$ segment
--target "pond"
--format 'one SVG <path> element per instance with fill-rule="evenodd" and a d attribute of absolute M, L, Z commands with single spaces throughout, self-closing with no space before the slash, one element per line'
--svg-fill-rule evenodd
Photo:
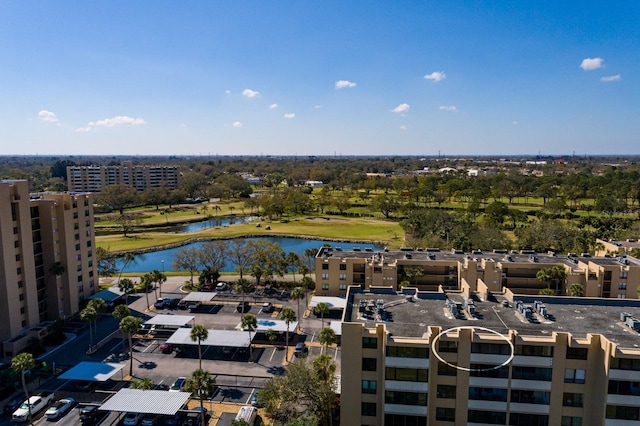
<path fill-rule="evenodd" d="M 344 249 L 350 249 L 354 247 L 364 249 L 382 250 L 384 247 L 369 243 L 339 242 L 324 240 L 319 240 L 290 237 L 263 237 L 259 238 L 246 238 L 246 241 L 262 239 L 278 243 L 287 254 L 292 251 L 304 257 L 304 251 L 311 248 L 318 249 L 326 244 L 336 247 L 341 247 Z M 197 242 L 185 246 L 161 250 L 144 254 L 136 255 L 134 262 L 130 262 L 124 270 L 124 272 L 149 272 L 155 269 L 161 271 L 174 271 L 173 264 L 175 253 L 179 250 L 186 247 L 197 247 L 203 244 L 202 242 Z M 229 261 L 221 270 L 223 272 L 235 272 L 235 265 Z M 117 262 L 117 270 L 120 271 L 124 262 L 120 258 Z"/>
<path fill-rule="evenodd" d="M 246 216 L 244 217 L 218 218 L 213 218 L 198 222 L 171 227 L 171 232 L 184 233 L 194 232 L 210 228 L 219 227 L 226 227 L 231 225 L 249 222 L 260 219 L 256 216 Z"/>

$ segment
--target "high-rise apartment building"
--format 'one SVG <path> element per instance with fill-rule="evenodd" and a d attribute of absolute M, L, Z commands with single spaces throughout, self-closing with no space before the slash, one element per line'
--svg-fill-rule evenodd
<path fill-rule="evenodd" d="M 98 276 L 94 253 L 95 249 L 93 206 L 90 194 L 52 193 L 30 194 L 27 181 L 5 181 L 0 181 L 0 322 L 0 340 L 3 350 L 3 356 L 10 357 L 25 347 L 32 335 L 41 336 L 44 331 L 39 325 L 45 322 L 68 317 L 77 313 L 81 301 L 97 291 Z"/>
<path fill-rule="evenodd" d="M 139 191 L 154 187 L 164 187 L 171 190 L 176 189 L 179 184 L 180 175 L 178 166 L 150 165 L 133 165 L 129 160 L 118 165 L 98 166 L 67 166 L 67 181 L 69 192 L 98 192 L 105 186 L 113 184 L 124 184 L 129 185 Z"/>
<path fill-rule="evenodd" d="M 596 298 L 547 297 L 491 293 L 482 298 L 468 290 L 455 292 L 422 292 L 410 287 L 399 293 L 388 287 L 370 287 L 367 291 L 353 285 L 347 289 L 347 302 L 342 324 L 341 381 L 341 424 L 391 426 L 486 426 L 490 425 L 537 426 L 640 426 L 640 301 Z"/>

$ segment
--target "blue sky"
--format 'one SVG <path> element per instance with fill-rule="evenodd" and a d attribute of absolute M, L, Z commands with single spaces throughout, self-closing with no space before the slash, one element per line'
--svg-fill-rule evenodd
<path fill-rule="evenodd" d="M 397 155 L 590 154 L 640 154 L 640 2 L 550 1 L 320 1 L 105 1 L 0 1 L 0 154 L 191 155 Z"/>

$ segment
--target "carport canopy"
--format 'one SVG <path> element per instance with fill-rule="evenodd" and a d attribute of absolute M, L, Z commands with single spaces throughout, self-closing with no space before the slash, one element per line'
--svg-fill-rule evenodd
<path fill-rule="evenodd" d="M 329 325 L 329 327 L 333 330 L 336 335 L 337 336 L 341 336 L 342 328 L 342 321 L 331 321 Z"/>
<path fill-rule="evenodd" d="M 171 315 L 161 314 L 153 317 L 145 322 L 145 324 L 152 325 L 170 326 L 181 327 L 186 325 L 190 322 L 194 320 L 194 316 L 182 315 Z"/>
<path fill-rule="evenodd" d="M 118 286 L 112 286 L 108 288 L 100 291 L 88 297 L 88 300 L 101 299 L 108 303 L 112 303 L 119 298 L 120 298 L 125 294 L 119 288 Z"/>
<path fill-rule="evenodd" d="M 98 408 L 100 410 L 109 411 L 138 413 L 168 415 L 175 415 L 185 404 L 189 399 L 191 394 L 187 392 L 171 392 L 164 390 L 145 390 L 124 388 L 120 390 Z"/>
<path fill-rule="evenodd" d="M 343 310 L 346 306 L 346 299 L 338 297 L 322 296 L 313 296 L 308 306 L 312 309 L 316 307 L 318 303 L 326 303 L 330 310 Z"/>
<path fill-rule="evenodd" d="M 70 380 L 78 380 L 99 382 L 103 382 L 111 378 L 115 374 L 120 371 L 125 367 L 125 364 L 92 362 L 81 362 L 58 377 L 61 379 Z"/>
<path fill-rule="evenodd" d="M 191 292 L 185 296 L 182 300 L 189 302 L 207 302 L 212 300 L 217 294 L 216 292 Z"/>
<path fill-rule="evenodd" d="M 238 348 L 247 348 L 250 344 L 248 333 L 231 330 L 221 330 L 209 329 L 207 339 L 201 342 L 202 346 L 235 347 Z M 166 342 L 167 344 L 182 345 L 196 345 L 198 344 L 197 340 L 193 341 L 190 336 L 191 329 L 185 328 L 179 328 Z"/>
<path fill-rule="evenodd" d="M 286 321 L 281 320 L 263 319 L 259 319 L 257 322 L 257 326 L 256 331 L 262 332 L 266 332 L 267 330 L 271 329 L 277 332 L 287 332 L 287 326 Z M 288 331 L 293 331 L 297 329 L 298 325 L 298 321 L 294 321 L 289 323 Z M 237 330 L 243 330 L 241 322 L 236 327 Z"/>

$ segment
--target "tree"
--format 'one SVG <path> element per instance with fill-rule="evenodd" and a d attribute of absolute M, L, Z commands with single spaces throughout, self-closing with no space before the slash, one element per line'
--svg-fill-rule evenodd
<path fill-rule="evenodd" d="M 249 333 L 249 342 L 250 358 L 252 358 L 252 343 L 251 345 L 252 337 L 252 333 L 257 329 L 258 325 L 256 316 L 252 314 L 247 314 L 242 316 L 241 325 L 242 329 Z"/>
<path fill-rule="evenodd" d="M 89 326 L 90 336 L 90 347 L 94 346 L 93 345 L 93 330 L 92 323 L 97 319 L 98 313 L 93 307 L 89 306 L 83 309 L 80 313 L 80 317 L 83 321 L 87 322 Z"/>
<path fill-rule="evenodd" d="M 236 271 L 240 273 L 240 278 L 243 279 L 243 274 L 246 270 L 248 266 L 249 260 L 251 256 L 251 252 L 250 247 L 247 247 L 247 240 L 240 238 L 232 240 L 228 250 L 230 260 L 235 266 Z"/>
<path fill-rule="evenodd" d="M 185 381 L 185 390 L 197 396 L 200 402 L 201 414 L 201 424 L 204 425 L 205 421 L 204 399 L 212 394 L 215 389 L 215 378 L 207 371 L 200 368 L 194 371 L 190 377 Z"/>
<path fill-rule="evenodd" d="M 302 318 L 302 316 L 300 312 L 300 300 L 306 297 L 306 290 L 301 287 L 296 287 L 292 290 L 291 295 L 291 299 L 297 301 L 297 312 L 298 318 Z"/>
<path fill-rule="evenodd" d="M 150 390 L 154 389 L 155 386 L 152 380 L 148 378 L 142 378 L 144 379 L 129 382 L 129 388 L 132 389 L 146 390 Z"/>
<path fill-rule="evenodd" d="M 136 258 L 135 254 L 131 253 L 132 252 L 128 252 L 123 255 L 123 262 L 118 278 L 118 282 L 120 282 L 124 269 L 126 268 L 129 263 L 134 263 L 135 265 L 135 258 Z"/>
<path fill-rule="evenodd" d="M 251 284 L 247 279 L 241 278 L 234 283 L 235 290 L 239 293 L 241 294 L 242 302 L 243 312 L 244 314 L 245 299 L 245 295 L 249 292 L 251 288 Z"/>
<path fill-rule="evenodd" d="M 288 307 L 284 307 L 281 312 L 281 318 L 286 324 L 286 344 L 285 361 L 289 362 L 288 361 L 288 357 L 289 335 L 289 327 L 291 323 L 296 321 L 296 317 L 295 312 L 292 308 Z"/>
<path fill-rule="evenodd" d="M 316 305 L 314 309 L 314 313 L 321 316 L 322 326 L 321 328 L 324 329 L 324 315 L 328 314 L 329 312 L 329 308 L 328 304 L 324 302 L 321 302 Z"/>
<path fill-rule="evenodd" d="M 278 338 L 278 333 L 274 330 L 271 328 L 269 328 L 265 333 L 268 339 L 271 344 L 275 344 Z"/>
<path fill-rule="evenodd" d="M 224 266 L 226 262 L 226 243 L 218 239 L 218 241 L 212 241 L 204 243 L 200 246 L 199 253 L 199 261 L 202 268 L 213 272 L 213 281 L 217 280 L 220 274 L 219 272 Z"/>
<path fill-rule="evenodd" d="M 583 285 L 578 283 L 572 283 L 568 288 L 568 292 L 570 296 L 575 297 L 583 297 L 585 294 L 585 289 Z"/>
<path fill-rule="evenodd" d="M 131 312 L 127 305 L 124 305 L 120 304 L 122 305 L 117 305 L 114 309 L 112 316 L 119 322 L 126 317 L 131 315 Z M 123 346 L 124 344 L 125 337 L 123 332 L 123 334 Z"/>
<path fill-rule="evenodd" d="M 174 269 L 188 271 L 190 274 L 190 280 L 192 288 L 194 283 L 193 279 L 195 271 L 197 271 L 199 264 L 199 253 L 197 248 L 193 247 L 185 247 L 178 250 L 174 256 L 174 261 L 173 263 Z"/>
<path fill-rule="evenodd" d="M 541 282 L 547 284 L 547 289 L 551 289 L 550 288 L 551 275 L 550 268 L 543 268 L 536 272 L 536 279 Z"/>
<path fill-rule="evenodd" d="M 308 248 L 304 250 L 304 256 L 307 257 L 308 263 L 308 267 L 310 270 L 314 270 L 315 264 L 314 259 L 317 254 L 319 250 L 318 248 Z"/>
<path fill-rule="evenodd" d="M 24 393 L 28 402 L 30 397 L 26 383 L 25 375 L 28 370 L 32 370 L 35 366 L 35 359 L 31 353 L 24 352 L 16 355 L 12 360 L 11 364 L 11 368 L 16 374 L 20 374 L 22 387 Z M 30 422 L 32 418 L 31 405 L 28 403 L 29 417 Z"/>
<path fill-rule="evenodd" d="M 150 307 L 149 297 L 148 297 L 150 289 L 154 287 L 153 284 L 153 278 L 151 274 L 152 273 L 145 273 L 141 278 L 141 285 L 142 285 L 146 300 L 147 304 L 147 311 L 148 309 L 149 311 Z"/>
<path fill-rule="evenodd" d="M 162 284 L 167 281 L 167 276 L 162 272 L 158 270 L 154 269 L 150 274 L 149 281 L 152 283 L 157 283 L 159 288 L 160 288 L 160 297 L 162 297 Z M 156 291 L 156 293 L 156 300 L 158 296 Z M 154 285 L 154 289 L 155 291 L 155 287 Z"/>
<path fill-rule="evenodd" d="M 424 269 L 420 267 L 406 267 L 408 268 L 404 268 L 404 273 L 407 278 L 411 282 L 412 282 L 414 286 L 417 285 L 417 280 L 424 275 Z"/>
<path fill-rule="evenodd" d="M 239 420 L 235 419 L 233 419 L 230 425 L 231 426 L 250 426 L 249 423 L 244 420 L 240 419 Z"/>
<path fill-rule="evenodd" d="M 326 327 L 322 329 L 321 330 L 319 336 L 319 342 L 325 346 L 325 350 L 328 349 L 328 346 L 336 342 L 336 335 L 335 331 L 331 328 L 330 327 Z"/>
<path fill-rule="evenodd" d="M 125 296 L 125 304 L 129 305 L 128 304 L 128 299 L 129 295 L 134 293 L 135 291 L 135 286 L 134 282 L 130 279 L 129 278 L 125 278 L 121 280 L 120 279 L 118 284 L 119 290 L 123 292 Z"/>
<path fill-rule="evenodd" d="M 259 286 L 262 278 L 269 279 L 275 274 L 280 276 L 284 276 L 285 264 L 285 254 L 280 245 L 276 242 L 271 242 L 265 239 L 250 240 L 247 245 L 251 253 L 248 265 L 250 273 L 255 278 L 257 287 Z"/>
<path fill-rule="evenodd" d="M 293 280 L 295 283 L 295 272 L 299 269 L 301 262 L 300 263 L 300 258 L 296 252 L 292 251 L 291 251 L 286 255 L 285 260 L 288 266 L 288 269 L 292 271 L 293 273 Z"/>
<path fill-rule="evenodd" d="M 373 203 L 374 207 L 382 213 L 386 219 L 390 218 L 391 214 L 398 210 L 399 204 L 396 198 L 387 194 L 381 194 L 374 198 Z"/>
<path fill-rule="evenodd" d="M 539 290 L 538 294 L 542 296 L 554 296 L 556 295 L 554 290 L 550 288 L 544 288 Z"/>
<path fill-rule="evenodd" d="M 119 224 L 122 229 L 123 235 L 125 237 L 127 237 L 129 232 L 135 229 L 135 227 L 142 225 L 142 218 L 137 214 L 121 214 L 118 218 L 114 221 Z"/>
<path fill-rule="evenodd" d="M 132 186 L 124 184 L 110 184 L 112 185 L 107 185 L 102 188 L 97 198 L 98 203 L 104 206 L 108 206 L 115 210 L 119 211 L 120 215 L 123 215 L 126 207 L 131 206 L 137 202 L 138 198 L 137 191 Z"/>
<path fill-rule="evenodd" d="M 133 334 L 137 332 L 140 328 L 142 324 L 142 319 L 131 315 L 122 319 L 119 324 L 119 328 L 128 338 L 129 349 L 130 363 L 129 376 L 133 376 L 133 349 L 132 338 Z"/>
<path fill-rule="evenodd" d="M 95 252 L 96 256 L 97 268 L 99 276 L 107 277 L 115 275 L 117 272 L 116 259 L 109 250 L 108 248 L 96 247 Z"/>
<path fill-rule="evenodd" d="M 195 342 L 197 341 L 198 346 L 199 362 L 199 368 L 202 369 L 202 359 L 201 342 L 208 338 L 208 331 L 206 327 L 200 324 L 195 324 L 191 330 L 190 335 L 191 340 Z"/>

